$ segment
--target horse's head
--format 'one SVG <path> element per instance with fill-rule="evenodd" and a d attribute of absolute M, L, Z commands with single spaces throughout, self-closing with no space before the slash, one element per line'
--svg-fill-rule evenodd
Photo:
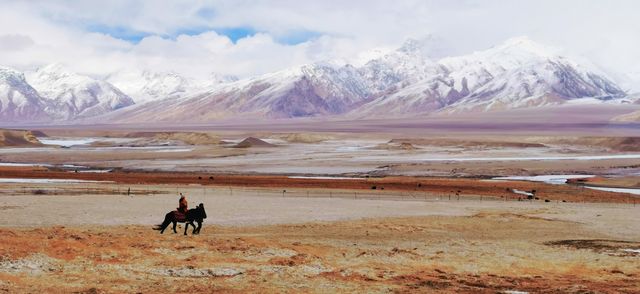
<path fill-rule="evenodd" d="M 206 211 L 205 211 L 203 203 L 200 203 L 198 206 L 198 208 L 200 211 L 203 218 L 204 219 L 206 219 L 207 218 Z"/>

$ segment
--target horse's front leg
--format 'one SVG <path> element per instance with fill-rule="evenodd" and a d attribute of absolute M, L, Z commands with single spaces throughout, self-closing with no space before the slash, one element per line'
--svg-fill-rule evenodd
<path fill-rule="evenodd" d="M 184 235 L 187 235 L 187 230 L 189 226 L 190 223 L 189 222 L 185 222 L 185 226 Z"/>
<path fill-rule="evenodd" d="M 176 233 L 177 233 L 176 226 L 177 226 L 177 222 L 175 220 L 173 223 L 173 232 Z"/>
<path fill-rule="evenodd" d="M 196 226 L 193 222 L 192 220 L 191 224 L 193 227 L 192 235 L 193 234 L 198 234 L 198 227 L 196 227 Z"/>
<path fill-rule="evenodd" d="M 196 234 L 200 234 L 200 232 L 202 225 L 202 221 L 198 221 L 198 227 L 194 230 L 198 233 Z"/>

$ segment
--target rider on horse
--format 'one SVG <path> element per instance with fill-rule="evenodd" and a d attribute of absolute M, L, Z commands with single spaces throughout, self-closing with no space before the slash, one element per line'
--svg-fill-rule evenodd
<path fill-rule="evenodd" d="M 188 211 L 188 203 L 185 196 L 180 193 L 179 206 L 177 209 L 177 211 L 184 214 L 185 213 Z"/>
<path fill-rule="evenodd" d="M 179 206 L 174 213 L 175 216 L 177 220 L 183 221 L 185 220 L 187 211 L 188 211 L 188 203 L 185 196 L 181 193 L 180 192 Z"/>

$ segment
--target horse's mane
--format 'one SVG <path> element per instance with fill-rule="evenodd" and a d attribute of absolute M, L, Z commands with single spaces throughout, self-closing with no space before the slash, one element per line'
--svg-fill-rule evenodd
<path fill-rule="evenodd" d="M 194 208 L 190 209 L 187 211 L 187 215 L 190 215 L 194 217 L 195 218 L 206 218 L 206 213 L 204 210 L 204 206 L 201 202 L 199 205 Z"/>

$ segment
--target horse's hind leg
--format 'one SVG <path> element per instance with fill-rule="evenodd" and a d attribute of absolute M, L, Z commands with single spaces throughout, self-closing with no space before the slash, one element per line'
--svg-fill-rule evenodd
<path fill-rule="evenodd" d="M 160 233 L 163 234 L 164 230 L 168 227 L 168 223 L 166 221 L 162 223 L 160 229 Z"/>
<path fill-rule="evenodd" d="M 177 223 L 175 220 L 173 223 L 173 232 L 176 233 L 177 233 L 176 229 Z"/>
<path fill-rule="evenodd" d="M 162 223 L 159 227 L 160 233 L 163 234 L 164 230 L 168 227 L 171 222 L 170 218 L 171 214 L 172 213 L 168 213 L 165 217 L 164 221 Z"/>
<path fill-rule="evenodd" d="M 187 235 L 187 230 L 189 226 L 190 223 L 189 222 L 185 222 L 185 226 L 184 235 Z"/>

